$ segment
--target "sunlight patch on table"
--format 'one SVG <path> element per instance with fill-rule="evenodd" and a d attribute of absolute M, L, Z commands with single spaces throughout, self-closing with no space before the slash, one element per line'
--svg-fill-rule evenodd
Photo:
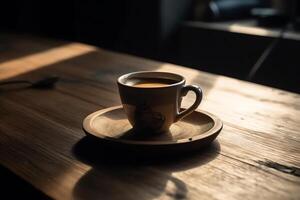
<path fill-rule="evenodd" d="M 0 80 L 11 78 L 41 68 L 48 66 L 55 63 L 59 62 L 79 56 L 86 54 L 90 52 L 96 51 L 96 47 L 85 45 L 78 43 L 71 43 L 66 45 L 65 45 L 47 50 L 29 55 L 23 57 L 0 63 Z"/>
<path fill-rule="evenodd" d="M 52 196 L 56 198 L 67 199 L 72 199 L 72 193 L 65 191 L 72 191 L 75 187 L 78 181 L 85 175 L 84 171 L 87 172 L 91 169 L 91 167 L 84 164 L 80 164 L 80 166 L 76 165 L 67 169 L 66 171 L 58 176 L 54 176 L 49 184 L 41 186 L 42 187 L 44 191 L 46 191 Z"/>

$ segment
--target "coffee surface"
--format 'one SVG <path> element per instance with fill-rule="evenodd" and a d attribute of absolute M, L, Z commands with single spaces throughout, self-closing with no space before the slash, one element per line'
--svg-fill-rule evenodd
<path fill-rule="evenodd" d="M 128 80 L 126 84 L 132 86 L 142 88 L 151 88 L 164 87 L 173 84 L 177 82 L 176 80 L 167 79 L 157 78 L 136 78 Z"/>

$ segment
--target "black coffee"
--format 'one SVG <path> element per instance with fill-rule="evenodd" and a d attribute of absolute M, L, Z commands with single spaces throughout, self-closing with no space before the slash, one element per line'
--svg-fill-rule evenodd
<path fill-rule="evenodd" d="M 173 84 L 177 82 L 178 81 L 170 79 L 156 78 L 134 78 L 127 80 L 126 84 L 132 86 L 142 88 L 151 88 L 164 87 Z"/>

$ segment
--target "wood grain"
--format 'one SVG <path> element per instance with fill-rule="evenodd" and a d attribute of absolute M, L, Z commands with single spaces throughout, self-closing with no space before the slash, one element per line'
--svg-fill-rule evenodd
<path fill-rule="evenodd" d="M 49 196 L 56 199 L 208 199 L 300 199 L 300 179 L 297 173 L 300 167 L 300 95 L 221 76 L 214 75 L 183 67 L 108 51 L 77 43 L 77 47 L 69 49 L 70 43 L 40 38 L 0 35 L 5 44 L 1 51 L 0 62 L 1 80 L 39 79 L 44 76 L 54 74 L 61 78 L 54 90 L 21 89 L 17 90 L 0 90 L 0 163 Z M 140 70 L 168 71 L 181 74 L 186 77 L 189 83 L 201 85 L 205 97 L 199 108 L 206 110 L 220 117 L 224 123 L 224 127 L 216 142 L 208 148 L 189 156 L 154 160 L 128 158 L 120 152 L 116 152 L 113 157 L 107 154 L 106 150 L 86 139 L 81 127 L 82 119 L 93 111 L 120 104 L 115 81 L 118 76 L 125 73 Z M 38 55 L 49 51 L 55 53 L 47 54 L 46 65 Z M 188 95 L 184 102 L 184 106 L 193 102 L 193 97 Z M 23 72 L 12 78 L 15 70 Z M 61 60 L 57 60 L 65 55 L 73 55 Z M 59 54 L 54 50 L 59 46 Z M 37 66 L 34 71 L 31 66 Z"/>

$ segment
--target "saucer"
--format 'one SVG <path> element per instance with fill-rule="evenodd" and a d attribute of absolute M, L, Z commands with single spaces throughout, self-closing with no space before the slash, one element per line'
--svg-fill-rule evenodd
<path fill-rule="evenodd" d="M 169 151 L 186 151 L 198 149 L 212 142 L 218 135 L 222 128 L 222 124 L 221 120 L 212 114 L 198 109 L 183 119 L 173 124 L 168 132 L 157 134 L 146 134 L 134 131 L 126 116 L 126 115 L 121 105 L 100 110 L 90 114 L 83 120 L 83 129 L 87 135 L 99 140 L 103 143 L 108 143 L 117 147 L 123 146 L 124 147 L 146 150 Z"/>

